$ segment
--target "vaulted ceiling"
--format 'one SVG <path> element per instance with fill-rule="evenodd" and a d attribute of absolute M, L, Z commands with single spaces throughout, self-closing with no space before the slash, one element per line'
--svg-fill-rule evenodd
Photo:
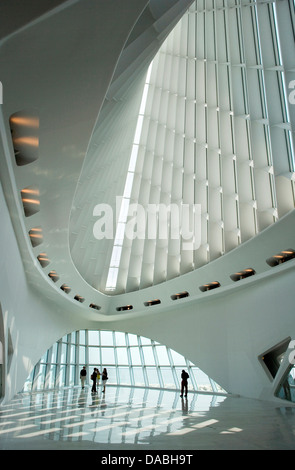
<path fill-rule="evenodd" d="M 288 1 L 277 4 L 250 2 L 239 7 L 233 2 L 212 2 L 132 0 L 124 8 L 119 0 L 32 2 L 21 13 L 17 1 L 0 5 L 0 16 L 3 23 L 1 46 L 1 81 L 3 85 L 3 102 L 0 122 L 5 158 L 1 157 L 2 183 L 22 253 L 29 282 L 54 296 L 80 306 L 100 318 L 110 315 L 121 315 L 135 305 L 161 304 L 161 308 L 171 308 L 171 294 L 180 295 L 193 285 L 200 295 L 199 286 L 208 283 L 231 284 L 230 274 L 249 267 L 256 259 L 249 260 L 250 247 L 247 243 L 294 209 L 294 155 L 292 125 L 294 110 L 287 107 L 285 81 L 294 68 L 294 54 L 285 46 L 291 36 L 294 13 Z M 183 250 L 184 238 L 146 237 L 115 243 L 116 220 L 112 219 L 113 235 L 99 240 L 95 233 L 96 222 L 102 218 L 102 204 L 116 212 L 116 197 L 124 197 L 127 204 L 137 203 L 146 209 L 149 204 L 199 205 L 199 239 L 193 249 Z M 262 257 L 263 263 L 276 245 L 271 241 Z M 116 282 L 108 284 L 109 268 L 113 268 Z M 141 115 L 141 134 L 135 134 Z M 268 46 L 270 37 L 273 45 L 271 53 Z M 289 248 L 287 232 L 284 248 Z M 105 217 L 104 231 L 110 222 Z M 145 91 L 147 100 L 141 102 Z"/>

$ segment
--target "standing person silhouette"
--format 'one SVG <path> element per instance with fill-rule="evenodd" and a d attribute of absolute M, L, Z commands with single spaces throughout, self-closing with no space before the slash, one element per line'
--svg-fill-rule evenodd
<path fill-rule="evenodd" d="M 80 372 L 80 377 L 82 389 L 86 388 L 85 387 L 86 375 L 87 375 L 86 368 L 84 365 Z"/>
<path fill-rule="evenodd" d="M 184 370 L 182 370 L 181 377 L 181 393 L 180 398 L 181 396 L 182 398 L 185 391 L 185 395 L 183 396 L 187 397 L 188 386 L 188 382 L 189 374 Z"/>
<path fill-rule="evenodd" d="M 100 380 L 101 374 L 98 368 L 96 369 L 97 375 L 97 388 L 99 386 L 99 382 Z"/>
<path fill-rule="evenodd" d="M 102 374 L 102 380 L 103 388 L 102 393 L 105 393 L 105 389 L 106 383 L 108 379 L 107 369 L 105 368 L 104 367 Z"/>
<path fill-rule="evenodd" d="M 96 369 L 95 367 L 91 376 L 91 379 L 93 383 L 91 391 L 93 392 L 91 393 L 96 393 L 96 386 L 97 374 Z"/>

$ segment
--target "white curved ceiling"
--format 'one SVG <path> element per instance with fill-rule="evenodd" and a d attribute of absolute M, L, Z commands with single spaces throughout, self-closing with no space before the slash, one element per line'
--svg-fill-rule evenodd
<path fill-rule="evenodd" d="M 129 89 L 125 86 L 115 99 L 106 101 L 92 137 L 75 197 L 70 223 L 70 248 L 74 263 L 85 280 L 96 289 L 107 294 L 129 293 L 165 282 L 201 267 L 227 253 L 253 237 L 294 208 L 294 152 L 291 124 L 284 85 L 287 58 L 280 54 L 286 29 L 292 30 L 291 16 L 287 22 L 288 3 L 246 4 L 241 7 L 214 8 L 210 3 L 195 2 L 170 34 L 153 61 L 149 78 L 140 75 Z M 183 249 L 183 238 L 149 238 L 147 212 L 149 204 L 161 204 L 166 207 L 182 204 L 199 206 L 200 210 L 194 250 Z M 109 239 L 105 236 L 99 241 L 94 234 L 96 224 L 100 223 L 101 232 L 108 229 L 107 217 L 114 218 L 120 211 L 115 202 L 118 196 L 124 196 L 125 205 L 138 203 L 145 211 L 146 222 L 145 233 L 133 240 L 115 241 L 115 223 L 111 225 L 112 232 Z M 104 204 L 112 208 L 112 213 L 99 213 L 97 207 Z M 140 118 L 143 131 L 140 136 L 135 133 Z M 132 180 L 127 196 L 123 192 L 128 179 Z M 146 94 L 143 108 L 141 102 L 144 89 Z M 271 37 L 273 50 L 268 46 Z M 133 168 L 128 172 L 129 160 Z"/>
<path fill-rule="evenodd" d="M 209 263 L 206 280 L 202 268 L 193 280 L 184 274 L 213 260 L 239 246 L 294 208 L 291 127 L 294 111 L 286 118 L 286 104 L 282 96 L 282 68 L 285 63 L 289 72 L 295 65 L 289 56 L 278 58 L 274 53 L 274 63 L 261 43 L 271 35 L 275 39 L 279 28 L 286 44 L 295 15 L 289 17 L 287 0 L 280 3 L 278 19 L 269 3 L 258 5 L 254 1 L 246 8 L 217 8 L 197 2 L 162 50 L 163 61 L 157 59 L 142 145 L 141 164 L 145 171 L 137 170 L 138 183 L 144 188 L 144 176 L 164 195 L 170 192 L 175 199 L 179 188 L 184 201 L 201 203 L 204 230 L 199 254 L 188 252 L 181 258 L 179 250 L 169 252 L 165 242 L 158 252 L 135 245 L 125 247 L 126 263 L 115 298 L 106 295 L 105 286 L 114 240 L 96 241 L 93 236 L 93 206 L 99 203 L 114 205 L 114 197 L 123 193 L 134 133 L 147 67 L 165 38 L 192 2 L 188 1 L 150 2 L 143 0 L 128 0 L 123 9 L 119 0 L 97 1 L 86 0 L 58 2 L 51 8 L 44 2 L 44 11 L 36 11 L 37 3 L 18 21 L 8 21 L 7 36 L 0 42 L 1 77 L 4 93 L 0 124 L 5 158 L 1 158 L 1 179 L 29 279 L 37 288 L 73 303 L 85 299 L 80 308 L 89 309 L 90 305 L 99 306 L 97 318 L 115 314 L 120 306 L 157 298 L 159 291 L 170 300 L 161 308 L 171 308 L 171 294 L 184 290 L 189 283 L 198 285 L 216 278 Z M 9 118 L 19 112 L 27 117 L 37 117 L 39 124 L 33 137 L 38 141 L 38 158 L 21 166 L 17 164 L 14 153 Z M 25 189 L 27 199 L 37 199 L 27 207 L 34 212 L 26 216 L 21 193 Z M 206 31 L 205 40 L 194 41 L 194 50 L 190 50 L 192 35 L 198 37 L 199 31 Z M 268 108 L 258 108 L 254 102 L 256 97 L 267 99 Z M 13 1 L 5 17 L 11 19 L 18 10 Z M 32 244 L 33 235 L 40 229 L 42 234 L 41 244 Z M 265 19 L 265 9 L 278 23 L 277 29 Z M 135 200 L 145 199 L 148 192 L 142 188 Z M 246 244 L 242 258 L 246 264 L 250 249 Z M 232 35 L 230 58 L 225 56 L 229 43 L 228 35 Z M 172 113 L 177 93 L 180 112 Z M 255 95 L 239 93 L 249 87 L 255 91 Z M 252 49 L 244 43 L 254 37 Z M 268 247 L 276 246 L 278 233 Z M 171 179 L 158 180 L 162 172 Z M 193 182 L 193 196 L 186 192 Z M 248 34 L 241 24 L 252 28 Z M 233 270 L 247 267 L 233 265 Z M 260 85 L 269 83 L 263 92 Z M 219 57 L 211 56 L 219 49 Z M 192 121 L 197 134 L 192 133 Z M 257 29 L 266 31 L 264 37 Z M 239 42 L 233 45 L 238 34 Z M 170 166 L 174 172 L 165 171 Z"/>

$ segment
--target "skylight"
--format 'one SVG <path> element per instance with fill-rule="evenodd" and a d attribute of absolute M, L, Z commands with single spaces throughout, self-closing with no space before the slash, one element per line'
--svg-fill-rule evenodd
<path fill-rule="evenodd" d="M 139 112 L 131 153 L 124 191 L 122 199 L 118 222 L 115 237 L 109 270 L 106 285 L 106 291 L 114 291 L 116 288 L 123 245 L 124 237 L 130 204 L 130 200 L 133 186 L 134 177 L 138 154 L 140 138 L 142 130 L 144 116 L 152 66 L 152 62 L 148 69 Z"/>

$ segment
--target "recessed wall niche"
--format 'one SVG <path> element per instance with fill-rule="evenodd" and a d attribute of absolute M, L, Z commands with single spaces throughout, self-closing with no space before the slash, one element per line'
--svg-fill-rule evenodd
<path fill-rule="evenodd" d="M 25 188 L 21 190 L 21 198 L 23 206 L 25 217 L 29 217 L 40 211 L 40 202 L 39 197 L 40 193 L 38 188 L 36 187 L 31 186 Z"/>
<path fill-rule="evenodd" d="M 151 306 L 161 304 L 161 300 L 159 299 L 155 299 L 153 300 L 152 300 L 144 302 L 144 305 L 147 306 Z"/>
<path fill-rule="evenodd" d="M 186 291 L 181 292 L 176 294 L 171 295 L 171 299 L 174 300 L 176 300 L 184 298 L 189 296 L 189 293 Z"/>
<path fill-rule="evenodd" d="M 32 247 L 35 247 L 39 245 L 43 242 L 43 237 L 42 228 L 40 227 L 33 227 L 35 228 L 31 228 L 29 232 L 30 242 L 31 240 Z"/>
<path fill-rule="evenodd" d="M 37 258 L 39 262 L 42 267 L 43 268 L 47 266 L 50 262 L 50 261 L 46 253 L 40 253 L 37 257 Z"/>
<path fill-rule="evenodd" d="M 38 159 L 39 155 L 39 117 L 36 111 L 32 110 L 25 110 L 14 113 L 10 116 L 9 121 L 10 129 L 16 164 L 19 166 L 27 165 Z"/>
<path fill-rule="evenodd" d="M 69 294 L 71 291 L 71 289 L 68 285 L 64 284 L 59 288 L 62 290 L 67 294 Z"/>
<path fill-rule="evenodd" d="M 133 308 L 133 306 L 131 305 L 124 305 L 126 306 L 121 306 L 116 308 L 117 311 L 125 311 L 132 310 Z"/>
<path fill-rule="evenodd" d="M 53 271 L 50 271 L 48 275 L 52 280 L 53 282 L 57 282 L 59 279 L 59 277 L 55 270 L 51 270 Z"/>
<path fill-rule="evenodd" d="M 272 267 L 276 266 L 292 259 L 295 258 L 295 251 L 292 249 L 285 249 L 287 250 L 282 250 L 281 252 L 274 255 L 266 260 L 267 264 Z"/>
<path fill-rule="evenodd" d="M 231 279 L 235 282 L 240 280 L 251 276 L 255 274 L 255 270 L 251 268 L 247 268 L 247 269 L 242 270 L 231 275 L 230 276 Z"/>
<path fill-rule="evenodd" d="M 220 283 L 217 281 L 213 281 L 213 282 L 205 284 L 199 287 L 199 289 L 203 292 L 218 288 L 219 286 L 220 288 Z"/>
<path fill-rule="evenodd" d="M 88 306 L 91 308 L 96 310 L 100 310 L 101 308 L 101 307 L 95 304 L 92 303 Z"/>

